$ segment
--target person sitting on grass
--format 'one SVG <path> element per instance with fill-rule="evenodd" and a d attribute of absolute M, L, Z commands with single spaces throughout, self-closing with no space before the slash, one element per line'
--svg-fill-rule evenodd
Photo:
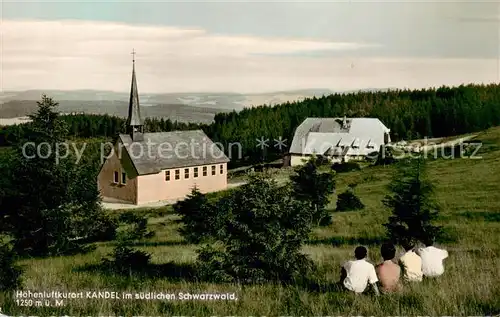
<path fill-rule="evenodd" d="M 399 291 L 401 288 L 400 280 L 401 270 L 400 266 L 393 261 L 395 257 L 396 250 L 395 246 L 391 243 L 384 243 L 381 247 L 381 254 L 384 260 L 385 261 L 378 265 L 377 264 L 376 271 L 379 281 L 381 285 L 381 291 L 384 293 Z"/>
<path fill-rule="evenodd" d="M 423 277 L 422 268 L 422 260 L 420 256 L 414 251 L 414 244 L 409 240 L 405 240 L 401 243 L 406 252 L 404 254 L 399 260 L 399 263 L 402 269 L 404 279 L 407 281 L 416 282 L 421 282 Z"/>
<path fill-rule="evenodd" d="M 363 293 L 367 288 L 369 283 L 376 295 L 379 295 L 379 291 L 376 284 L 378 280 L 374 266 L 366 260 L 367 250 L 364 246 L 358 246 L 355 250 L 355 260 L 351 260 L 342 265 L 341 282 L 344 288 L 357 294 Z"/>
<path fill-rule="evenodd" d="M 422 260 L 422 272 L 425 277 L 438 277 L 444 273 L 444 266 L 443 261 L 448 257 L 448 253 L 446 250 L 437 248 L 433 246 L 434 242 L 432 238 L 427 238 L 423 241 L 426 247 L 418 250 L 418 254 L 419 254 Z"/>

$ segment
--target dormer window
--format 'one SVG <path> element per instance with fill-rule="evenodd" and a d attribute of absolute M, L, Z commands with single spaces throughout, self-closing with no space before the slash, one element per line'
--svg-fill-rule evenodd
<path fill-rule="evenodd" d="M 366 147 L 370 149 L 374 149 L 375 147 L 375 145 L 370 139 L 369 142 L 368 142 Z"/>
<path fill-rule="evenodd" d="M 354 139 L 351 145 L 352 148 L 357 149 L 359 148 L 360 141 L 359 138 L 355 138 L 357 139 Z"/>

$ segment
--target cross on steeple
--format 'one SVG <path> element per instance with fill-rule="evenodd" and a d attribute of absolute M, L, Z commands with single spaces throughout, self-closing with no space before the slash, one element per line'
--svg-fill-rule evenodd
<path fill-rule="evenodd" d="M 132 52 L 133 53 L 131 53 L 133 57 L 133 62 L 135 62 L 135 55 L 136 53 L 134 48 Z"/>
<path fill-rule="evenodd" d="M 127 124 L 127 129 L 131 136 L 133 141 L 141 141 L 143 132 L 143 121 L 141 117 L 140 111 L 139 100 L 139 95 L 137 85 L 135 69 L 135 50 L 133 50 L 131 54 L 133 55 L 133 59 L 132 78 L 129 105 Z"/>

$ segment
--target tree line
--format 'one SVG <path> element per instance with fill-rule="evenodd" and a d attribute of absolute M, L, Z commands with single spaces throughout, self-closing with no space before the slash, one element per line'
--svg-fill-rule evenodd
<path fill-rule="evenodd" d="M 214 122 L 210 124 L 183 123 L 167 119 L 149 118 L 145 119 L 145 130 L 151 132 L 179 130 L 201 129 L 215 142 L 221 142 L 227 155 L 231 154 L 231 166 L 236 166 L 274 160 L 282 156 L 287 148 L 273 148 L 273 140 L 281 138 L 286 141 L 286 147 L 291 144 L 295 128 L 307 117 L 378 117 L 391 131 L 391 136 L 393 140 L 439 137 L 475 132 L 500 124 L 500 85 L 496 84 L 487 85 L 463 85 L 456 87 L 445 87 L 415 90 L 399 90 L 379 92 L 364 92 L 345 94 L 336 93 L 328 96 L 308 98 L 302 101 L 288 102 L 274 106 L 264 105 L 239 111 L 216 114 Z M 74 115 L 60 117 L 69 127 L 69 136 L 82 138 L 99 137 L 111 137 L 125 130 L 125 119 L 107 115 Z M 0 130 L 0 146 L 13 144 L 27 133 L 26 124 L 4 127 Z M 233 147 L 234 153 L 227 153 L 230 143 L 240 142 L 242 149 L 242 156 L 236 153 L 237 147 Z M 258 138 L 269 139 L 269 147 L 263 149 L 256 147 Z"/>

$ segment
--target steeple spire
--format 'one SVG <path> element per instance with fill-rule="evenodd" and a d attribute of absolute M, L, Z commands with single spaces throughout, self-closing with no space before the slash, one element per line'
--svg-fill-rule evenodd
<path fill-rule="evenodd" d="M 140 114 L 140 110 L 139 97 L 136 78 L 135 69 L 135 50 L 133 50 L 131 54 L 133 55 L 133 63 L 132 78 L 130 96 L 128 113 L 127 126 L 128 133 L 131 135 L 133 141 L 141 141 L 143 138 L 143 121 Z"/>

